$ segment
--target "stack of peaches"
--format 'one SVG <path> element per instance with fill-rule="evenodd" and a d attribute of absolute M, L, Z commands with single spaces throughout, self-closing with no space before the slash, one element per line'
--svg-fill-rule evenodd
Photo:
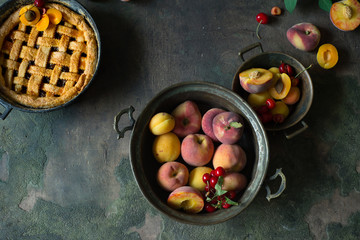
<path fill-rule="evenodd" d="M 264 123 L 272 122 L 277 123 L 282 123 L 289 115 L 292 106 L 298 102 L 301 96 L 301 91 L 299 87 L 299 81 L 298 74 L 295 75 L 295 69 L 290 65 L 282 62 L 279 67 L 272 67 L 268 69 L 260 68 L 252 68 L 244 71 L 239 74 L 240 83 L 243 89 L 249 93 L 247 100 L 249 104 L 257 113 L 261 121 Z"/>
<path fill-rule="evenodd" d="M 153 143 L 152 149 L 155 159 L 161 164 L 157 173 L 157 181 L 160 187 L 168 193 L 167 204 L 174 209 L 181 209 L 188 213 L 198 213 L 202 211 L 211 211 L 237 204 L 233 199 L 239 196 L 239 193 L 247 186 L 247 178 L 241 173 L 247 162 L 246 153 L 238 143 L 244 132 L 244 122 L 242 117 L 237 113 L 218 108 L 210 108 L 202 115 L 196 102 L 188 100 L 178 105 L 171 113 L 159 112 L 152 117 L 149 123 L 149 130 L 156 136 Z"/>

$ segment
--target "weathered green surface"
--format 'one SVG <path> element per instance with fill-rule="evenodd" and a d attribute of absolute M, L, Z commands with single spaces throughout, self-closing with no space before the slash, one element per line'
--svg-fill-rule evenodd
<path fill-rule="evenodd" d="M 116 134 L 112 127 L 114 116 L 123 108 L 134 105 L 136 117 L 149 100 L 163 88 L 177 82 L 196 80 L 214 82 L 229 88 L 234 74 L 241 62 L 237 55 L 240 49 L 257 41 L 255 15 L 260 12 L 269 13 L 272 6 L 277 5 L 284 9 L 283 1 L 218 1 L 214 0 L 182 1 L 134 1 L 127 3 L 118 0 L 81 1 L 92 15 L 98 26 L 102 40 L 102 57 L 99 72 L 91 87 L 74 104 L 54 112 L 34 114 L 13 110 L 5 121 L 0 122 L 0 239 L 313 239 L 360 239 L 360 150 L 358 146 L 360 127 L 360 70 L 358 63 L 360 58 L 359 29 L 352 32 L 341 32 L 331 24 L 328 14 L 319 8 L 316 1 L 300 1 L 292 14 L 286 12 L 278 17 L 272 17 L 270 24 L 260 26 L 261 42 L 265 51 L 279 51 L 293 56 L 306 66 L 315 63 L 315 67 L 310 70 L 314 86 L 314 99 L 312 107 L 305 119 L 310 129 L 291 140 L 286 139 L 283 133 L 269 133 L 271 157 L 268 173 L 273 174 L 276 168 L 282 168 L 287 177 L 287 188 L 280 198 L 267 202 L 263 188 L 249 207 L 237 217 L 221 224 L 203 227 L 177 223 L 153 209 L 143 197 L 131 172 L 128 153 L 129 132 L 123 140 L 116 140 Z M 292 47 L 286 38 L 286 29 L 299 22 L 312 22 L 318 26 L 322 34 L 321 43 L 332 43 L 338 48 L 340 59 L 337 66 L 330 70 L 322 70 L 316 63 L 316 52 L 302 52 Z"/>

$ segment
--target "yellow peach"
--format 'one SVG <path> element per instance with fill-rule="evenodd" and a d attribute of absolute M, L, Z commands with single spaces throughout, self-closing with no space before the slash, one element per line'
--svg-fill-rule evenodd
<path fill-rule="evenodd" d="M 188 213 L 198 213 L 203 209 L 204 205 L 204 200 L 202 196 L 200 191 L 190 186 L 183 186 L 178 188 L 172 192 L 171 193 L 168 198 L 167 203 L 171 208 L 180 210 L 181 209 Z"/>
<path fill-rule="evenodd" d="M 208 167 L 202 166 L 204 167 L 197 167 L 193 169 L 190 173 L 189 180 L 189 185 L 199 190 L 200 191 L 204 191 L 205 189 L 206 184 L 203 181 L 203 176 L 205 173 L 209 173 L 213 170 L 209 167 Z"/>
<path fill-rule="evenodd" d="M 150 121 L 149 126 L 150 131 L 155 135 L 161 135 L 169 132 L 173 130 L 175 126 L 175 118 L 171 115 L 165 112 L 160 112 L 153 116 Z"/>
<path fill-rule="evenodd" d="M 152 150 L 153 150 L 153 154 L 156 160 L 161 163 L 166 162 L 174 161 L 179 157 L 180 153 L 180 146 L 181 146 L 179 138 L 174 134 L 174 133 L 170 132 L 158 136 L 154 139 Z"/>

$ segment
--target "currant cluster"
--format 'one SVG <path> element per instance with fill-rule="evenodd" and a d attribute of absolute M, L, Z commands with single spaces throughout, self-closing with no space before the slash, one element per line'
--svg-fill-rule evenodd
<path fill-rule="evenodd" d="M 209 173 L 205 173 L 203 176 L 203 180 L 206 184 L 205 189 L 205 196 L 206 202 L 204 207 L 205 211 L 209 212 L 213 212 L 218 209 L 231 207 L 233 205 L 237 205 L 238 203 L 233 201 L 236 196 L 236 191 L 227 191 L 222 189 L 223 178 L 225 171 L 223 167 L 218 167 Z"/>

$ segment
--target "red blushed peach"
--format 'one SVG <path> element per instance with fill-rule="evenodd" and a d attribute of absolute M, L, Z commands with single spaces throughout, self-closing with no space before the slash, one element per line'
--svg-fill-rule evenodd
<path fill-rule="evenodd" d="M 240 84 L 244 90 L 250 93 L 258 93 L 266 91 L 269 87 L 273 85 L 274 81 L 273 74 L 271 71 L 261 68 L 252 68 L 242 72 L 239 74 L 239 78 Z"/>
<path fill-rule="evenodd" d="M 311 51 L 315 49 L 318 45 L 320 40 L 321 35 L 319 29 L 314 25 L 310 23 L 298 23 L 300 24 L 296 24 L 287 30 L 287 38 L 292 45 L 296 48 L 303 51 Z"/>
<path fill-rule="evenodd" d="M 225 110 L 218 108 L 212 108 L 205 113 L 202 118 L 202 129 L 204 133 L 208 136 L 214 141 L 218 142 L 218 140 L 214 134 L 213 131 L 213 125 L 212 125 L 214 117 L 218 114 L 224 112 L 225 112 Z"/>
<path fill-rule="evenodd" d="M 332 23 L 339 29 L 343 31 L 352 31 L 356 29 L 360 24 L 360 3 L 356 0 L 344 0 L 333 3 L 330 10 L 330 18 Z"/>
<path fill-rule="evenodd" d="M 237 172 L 241 171 L 245 167 L 247 160 L 246 154 L 244 150 L 243 150 L 241 146 L 235 144 L 231 145 L 227 144 L 221 144 L 216 150 L 214 154 L 213 161 L 213 165 L 214 169 L 215 169 L 220 166 L 224 168 L 227 171 Z"/>
<path fill-rule="evenodd" d="M 213 132 L 217 139 L 222 143 L 229 144 L 233 144 L 237 142 L 241 137 L 243 133 L 244 127 L 244 123 L 243 119 L 239 114 L 232 112 L 222 112 L 224 113 L 217 114 L 213 120 Z"/>
<path fill-rule="evenodd" d="M 291 87 L 289 91 L 289 92 L 286 97 L 282 99 L 283 102 L 288 105 L 292 105 L 298 102 L 300 98 L 301 93 L 299 88 L 297 87 Z"/>
<path fill-rule="evenodd" d="M 228 191 L 239 191 L 243 190 L 246 186 L 247 184 L 247 180 L 246 176 L 240 173 L 236 172 L 229 172 L 231 173 L 227 173 L 224 175 L 222 189 Z"/>
<path fill-rule="evenodd" d="M 178 188 L 171 192 L 167 200 L 167 203 L 171 208 L 176 209 L 181 209 L 188 213 L 198 213 L 203 210 L 204 204 L 204 200 L 200 191 L 192 187 L 188 186 L 185 186 Z"/>
<path fill-rule="evenodd" d="M 203 166 L 210 162 L 212 158 L 214 151 L 214 145 L 211 139 L 211 138 L 204 134 L 190 134 L 184 138 L 181 144 L 181 155 L 184 161 L 189 165 L 198 167 L 199 166 Z"/>
<path fill-rule="evenodd" d="M 178 188 L 187 184 L 188 182 L 189 176 L 189 172 L 186 166 L 183 164 L 179 162 L 165 162 L 159 169 L 157 175 L 157 180 L 159 184 L 164 190 L 168 191 L 172 191 Z"/>
<path fill-rule="evenodd" d="M 201 128 L 201 114 L 198 107 L 196 103 L 192 101 L 186 101 L 176 107 L 171 114 L 175 119 L 175 126 L 173 130 L 174 133 L 179 137 L 184 137 L 190 134 L 192 134 L 198 132 Z"/>

